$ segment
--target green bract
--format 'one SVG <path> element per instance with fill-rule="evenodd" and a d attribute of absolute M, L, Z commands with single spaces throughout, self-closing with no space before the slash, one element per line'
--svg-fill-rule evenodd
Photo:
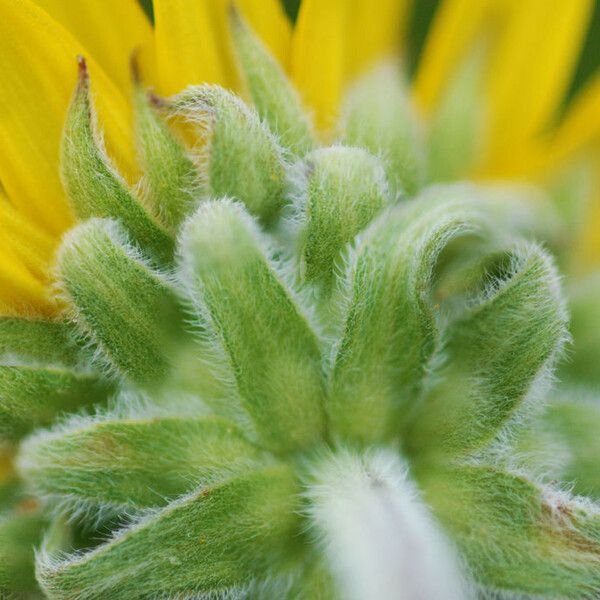
<path fill-rule="evenodd" d="M 52 599 L 249 598 L 256 599 L 460 600 L 482 594 L 499 597 L 595 598 L 600 594 L 600 506 L 547 481 L 552 477 L 574 482 L 576 492 L 600 495 L 598 471 L 600 413 L 591 403 L 563 397 L 544 413 L 546 392 L 567 337 L 567 313 L 555 265 L 544 247 L 520 236 L 524 226 L 508 201 L 470 185 L 424 187 L 455 172 L 455 148 L 471 142 L 447 133 L 447 121 L 473 119 L 451 94 L 427 136 L 418 122 L 397 76 L 389 66 L 371 75 L 348 95 L 336 145 L 319 148 L 309 119 L 284 74 L 236 13 L 232 13 L 233 35 L 254 108 L 219 86 L 195 86 L 170 99 L 148 98 L 136 82 L 137 139 L 145 172 L 140 186 L 130 190 L 99 144 L 85 66 L 66 121 L 62 155 L 63 180 L 80 222 L 63 240 L 55 269 L 65 313 L 59 322 L 0 319 L 0 594 L 40 593 Z M 167 121 L 172 115 L 200 130 L 201 144 L 189 151 Z M 575 301 L 576 326 L 585 329 L 598 307 Z M 573 371 L 598 378 L 591 363 L 578 359 Z M 472 89 L 470 71 L 458 75 L 456 87 Z"/>

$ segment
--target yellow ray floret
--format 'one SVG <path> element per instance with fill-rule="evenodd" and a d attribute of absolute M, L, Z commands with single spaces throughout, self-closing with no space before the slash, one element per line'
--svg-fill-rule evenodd
<path fill-rule="evenodd" d="M 432 24 L 420 61 L 414 88 L 415 97 L 422 110 L 429 114 L 440 100 L 444 90 L 460 66 L 490 11 L 493 0 L 483 0 L 474 2 L 470 0 L 446 0 L 440 6 Z"/>
<path fill-rule="evenodd" d="M 555 163 L 587 146 L 600 138 L 600 76 L 596 75 L 591 82 L 587 84 L 574 101 L 563 122 L 559 128 L 553 141 L 552 152 L 552 158 Z"/>
<path fill-rule="evenodd" d="M 56 239 L 42 230 L 24 217 L 9 204 L 7 200 L 0 195 L 0 229 L 3 235 L 3 246 L 8 247 L 18 258 L 20 263 L 34 276 L 42 281 L 47 281 L 48 274 L 56 244 Z"/>
<path fill-rule="evenodd" d="M 233 89 L 239 88 L 239 80 L 229 33 L 227 12 L 230 4 L 229 0 L 155 0 L 155 44 L 158 73 L 158 87 L 160 92 L 167 95 L 179 92 L 188 85 L 208 82 L 220 84 Z M 278 0 L 239 0 L 236 4 L 252 26 L 282 64 L 287 64 L 291 32 L 291 26 L 281 7 Z"/>
<path fill-rule="evenodd" d="M 115 84 L 122 90 L 129 90 L 131 79 L 129 65 L 132 52 L 150 48 L 153 42 L 153 33 L 151 25 L 137 0 L 79 0 L 75 3 L 63 0 L 35 0 L 35 2 L 72 34 L 98 63 Z"/>
<path fill-rule="evenodd" d="M 10 248 L 3 245 L 0 249 L 0 314 L 16 315 L 16 314 L 36 316 L 52 314 L 57 308 L 51 298 L 49 289 L 45 283 L 33 275 L 20 261 L 16 253 Z"/>
<path fill-rule="evenodd" d="M 305 0 L 301 5 L 294 33 L 291 63 L 291 75 L 302 96 L 304 103 L 315 112 L 317 124 L 322 130 L 333 126 L 332 117 L 338 104 L 343 82 L 344 51 L 345 47 L 343 37 L 348 15 L 346 0 Z"/>
<path fill-rule="evenodd" d="M 224 61 L 219 48 L 219 43 L 213 24 L 211 9 L 207 0 L 156 0 L 154 4 L 155 16 L 155 41 L 159 91 L 167 95 L 178 92 L 189 83 L 213 82 L 226 83 L 227 76 Z"/>
<path fill-rule="evenodd" d="M 566 2 L 559 0 L 482 0 L 478 3 L 467 0 L 447 0 L 442 5 L 432 26 L 419 67 L 415 88 L 416 98 L 426 112 L 433 110 L 440 99 L 443 91 L 470 52 L 483 50 L 486 54 L 485 66 L 482 71 L 485 94 L 481 101 L 487 105 L 487 147 L 480 173 L 490 176 L 520 175 L 524 162 L 538 163 L 534 152 L 535 139 L 549 127 L 563 98 L 585 35 L 593 3 L 589 0 Z"/>
<path fill-rule="evenodd" d="M 508 161 L 515 147 L 541 134 L 551 123 L 570 83 L 575 62 L 580 52 L 593 4 L 592 0 L 574 0 L 567 2 L 560 0 L 533 0 L 508 2 L 509 8 L 505 24 L 490 62 L 488 90 L 490 112 L 489 147 L 490 163 L 497 162 L 490 170 L 498 171 Z"/>
<path fill-rule="evenodd" d="M 0 199 L 0 311 L 51 312 L 53 305 L 47 290 L 48 273 L 59 237 L 72 223 L 72 215 L 60 181 L 58 159 L 62 125 L 76 79 L 75 58 L 80 53 L 87 58 L 95 100 L 109 153 L 131 183 L 138 177 L 132 142 L 129 63 L 132 53 L 141 49 L 140 59 L 144 80 L 168 96 L 190 85 L 211 81 L 240 92 L 241 82 L 228 27 L 229 0 L 154 0 L 155 22 L 154 30 L 136 0 L 83 0 L 73 3 L 62 0 L 0 0 L 0 183 L 4 191 Z M 477 48 L 484 58 L 481 73 L 482 102 L 487 107 L 486 142 L 475 172 L 478 177 L 531 176 L 597 140 L 600 133 L 600 79 L 592 83 L 575 104 L 549 146 L 547 135 L 569 84 L 593 5 L 593 0 L 443 0 L 436 15 L 421 58 L 414 89 L 416 99 L 426 115 L 433 112 L 464 61 Z M 410 0 L 302 0 L 294 31 L 279 0 L 236 0 L 237 7 L 293 80 L 322 132 L 332 132 L 342 96 L 353 80 L 378 59 L 397 51 Z"/>
<path fill-rule="evenodd" d="M 71 222 L 71 214 L 66 202 L 59 178 L 59 147 L 64 115 L 75 84 L 76 72 L 74 65 L 77 54 L 87 52 L 74 38 L 46 13 L 29 0 L 0 0 L 0 71 L 3 75 L 0 79 L 0 179 L 11 201 L 23 215 L 55 235 L 60 234 Z M 106 128 L 108 146 L 128 173 L 133 172 L 133 151 L 129 132 L 131 128 L 130 108 L 124 98 L 95 62 L 90 60 L 101 119 Z"/>
<path fill-rule="evenodd" d="M 338 109 L 342 92 L 349 83 L 376 60 L 398 51 L 400 31 L 407 12 L 407 2 L 400 0 L 383 0 L 375 5 L 368 0 L 304 0 L 301 5 L 292 40 L 291 75 L 305 102 L 314 111 L 318 127 L 327 130 L 332 126 Z"/>
<path fill-rule="evenodd" d="M 0 314 L 22 314 L 36 316 L 53 314 L 57 308 L 57 304 L 51 295 L 49 274 L 57 242 L 55 238 L 48 234 L 24 217 L 10 204 L 4 194 L 0 194 L 0 230 L 2 234 L 2 242 L 0 246 Z"/>

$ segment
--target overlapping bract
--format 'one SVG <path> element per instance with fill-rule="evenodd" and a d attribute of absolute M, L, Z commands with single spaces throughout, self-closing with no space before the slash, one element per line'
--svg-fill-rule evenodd
<path fill-rule="evenodd" d="M 202 85 L 148 106 L 140 95 L 138 135 L 146 169 L 145 188 L 130 190 L 98 144 L 84 71 L 69 113 L 63 147 L 63 175 L 76 213 L 88 219 L 69 232 L 58 255 L 58 270 L 67 323 L 2 321 L 5 379 L 0 378 L 0 407 L 13 440 L 71 407 L 71 394 L 95 402 L 115 389 L 115 397 L 93 415 L 71 417 L 22 441 L 16 463 L 27 487 L 7 493 L 0 528 L 0 557 L 8 556 L 11 541 L 54 520 L 37 556 L 36 579 L 49 598 L 147 598 L 217 594 L 257 598 L 394 598 L 422 582 L 436 600 L 452 588 L 454 596 L 469 596 L 468 587 L 579 598 L 599 592 L 600 542 L 597 506 L 528 479 L 525 461 L 515 461 L 518 434 L 541 406 L 543 391 L 566 338 L 566 314 L 554 264 L 542 246 L 522 240 L 496 218 L 504 209 L 473 186 L 438 187 L 409 200 L 404 193 L 420 188 L 421 149 L 408 117 L 389 133 L 381 113 L 372 114 L 360 93 L 348 107 L 346 139 L 367 148 L 342 146 L 314 149 L 310 129 L 289 87 L 273 95 L 283 76 L 243 24 L 235 22 L 238 47 L 258 112 L 222 88 Z M 378 570 L 400 565 L 413 538 L 420 544 L 412 577 L 373 578 L 373 561 L 363 560 L 391 530 L 396 537 Z M 205 146 L 200 160 L 180 144 L 157 110 L 201 123 Z M 25 551 L 2 586 L 15 591 L 32 555 Z M 441 564 L 450 588 L 428 581 Z M 40 387 L 62 402 L 36 404 Z M 351 520 L 332 518 L 342 505 Z M 182 372 L 197 374 L 182 386 Z M 24 399 L 16 408 L 11 401 L 19 393 Z M 57 513 L 74 518 L 69 525 Z"/>

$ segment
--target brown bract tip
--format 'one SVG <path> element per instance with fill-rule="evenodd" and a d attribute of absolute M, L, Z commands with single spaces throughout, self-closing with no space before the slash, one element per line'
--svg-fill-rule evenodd
<path fill-rule="evenodd" d="M 155 93 L 150 91 L 147 95 L 148 100 L 151 104 L 157 108 L 165 108 L 168 103 L 166 99 L 160 96 Z"/>
<path fill-rule="evenodd" d="M 140 48 L 136 46 L 131 53 L 130 58 L 130 70 L 132 82 L 137 85 L 141 83 L 141 75 L 140 71 L 139 60 Z"/>
<path fill-rule="evenodd" d="M 236 2 L 232 0 L 228 4 L 228 12 L 230 23 L 232 28 L 240 28 L 243 24 L 242 17 Z"/>
<path fill-rule="evenodd" d="M 83 88 L 87 86 L 89 78 L 89 74 L 86 60 L 83 55 L 77 55 L 78 74 L 78 78 L 79 86 Z"/>
<path fill-rule="evenodd" d="M 77 55 L 77 58 L 78 70 L 80 78 L 87 78 L 88 74 L 86 58 L 82 55 Z"/>

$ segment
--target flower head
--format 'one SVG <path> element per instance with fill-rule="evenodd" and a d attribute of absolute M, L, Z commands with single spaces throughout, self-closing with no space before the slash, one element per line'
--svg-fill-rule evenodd
<path fill-rule="evenodd" d="M 153 29 L 135 2 L 79 3 L 76 11 L 63 2 L 22 0 L 3 5 L 2 90 L 3 138 L 1 178 L 4 193 L 2 225 L 5 236 L 2 281 L 4 312 L 48 313 L 55 310 L 46 286 L 53 248 L 61 233 L 73 223 L 73 215 L 59 178 L 59 144 L 65 112 L 75 80 L 72 60 L 81 53 L 88 61 L 108 150 L 131 183 L 139 177 L 132 140 L 131 86 L 128 64 L 133 50 L 139 53 L 145 82 L 162 95 L 179 92 L 188 85 L 210 81 L 238 91 L 243 83 L 232 45 L 227 2 L 154 2 L 155 25 Z M 592 3 L 586 0 L 569 3 L 479 3 L 476 8 L 461 0 L 445 1 L 435 20 L 417 72 L 414 88 L 415 102 L 431 124 L 431 178 L 510 177 L 540 179 L 540 173 L 556 171 L 557 165 L 594 141 L 597 131 L 594 110 L 597 84 L 591 83 L 557 128 L 553 126 L 583 39 Z M 318 129 L 332 133 L 345 91 L 376 60 L 394 53 L 406 23 L 407 5 L 387 0 L 372 10 L 367 3 L 303 1 L 294 28 L 276 0 L 258 4 L 249 0 L 238 3 L 242 12 L 298 88 L 304 105 L 313 113 Z M 456 125 L 443 127 L 450 118 Z"/>
<path fill-rule="evenodd" d="M 563 119 L 556 121 L 592 3 L 445 1 L 436 17 L 411 89 L 393 56 L 402 37 L 406 8 L 401 2 L 303 0 L 294 27 L 277 1 L 154 1 L 154 27 L 135 2 L 80 2 L 76 11 L 60 0 L 0 0 L 0 104 L 3 253 L 0 304 L 0 558 L 0 592 L 42 591 L 49 598 L 237 597 L 241 598 L 464 599 L 480 593 L 586 598 L 600 593 L 599 506 L 574 492 L 599 493 L 598 477 L 580 448 L 600 416 L 593 405 L 560 401 L 544 414 L 544 402 L 568 337 L 566 302 L 554 261 L 544 246 L 529 239 L 533 231 L 561 252 L 564 264 L 572 242 L 551 201 L 523 204 L 524 192 L 490 182 L 503 177 L 537 184 L 550 197 L 574 173 L 590 174 L 597 119 L 582 128 L 596 87 L 593 83 Z M 589 365 L 579 359 L 570 374 L 579 382 L 592 380 Z M 574 493 L 552 480 L 573 476 Z M 575 303 L 584 324 L 594 309 Z M 468 177 L 476 183 L 449 184 Z"/>

